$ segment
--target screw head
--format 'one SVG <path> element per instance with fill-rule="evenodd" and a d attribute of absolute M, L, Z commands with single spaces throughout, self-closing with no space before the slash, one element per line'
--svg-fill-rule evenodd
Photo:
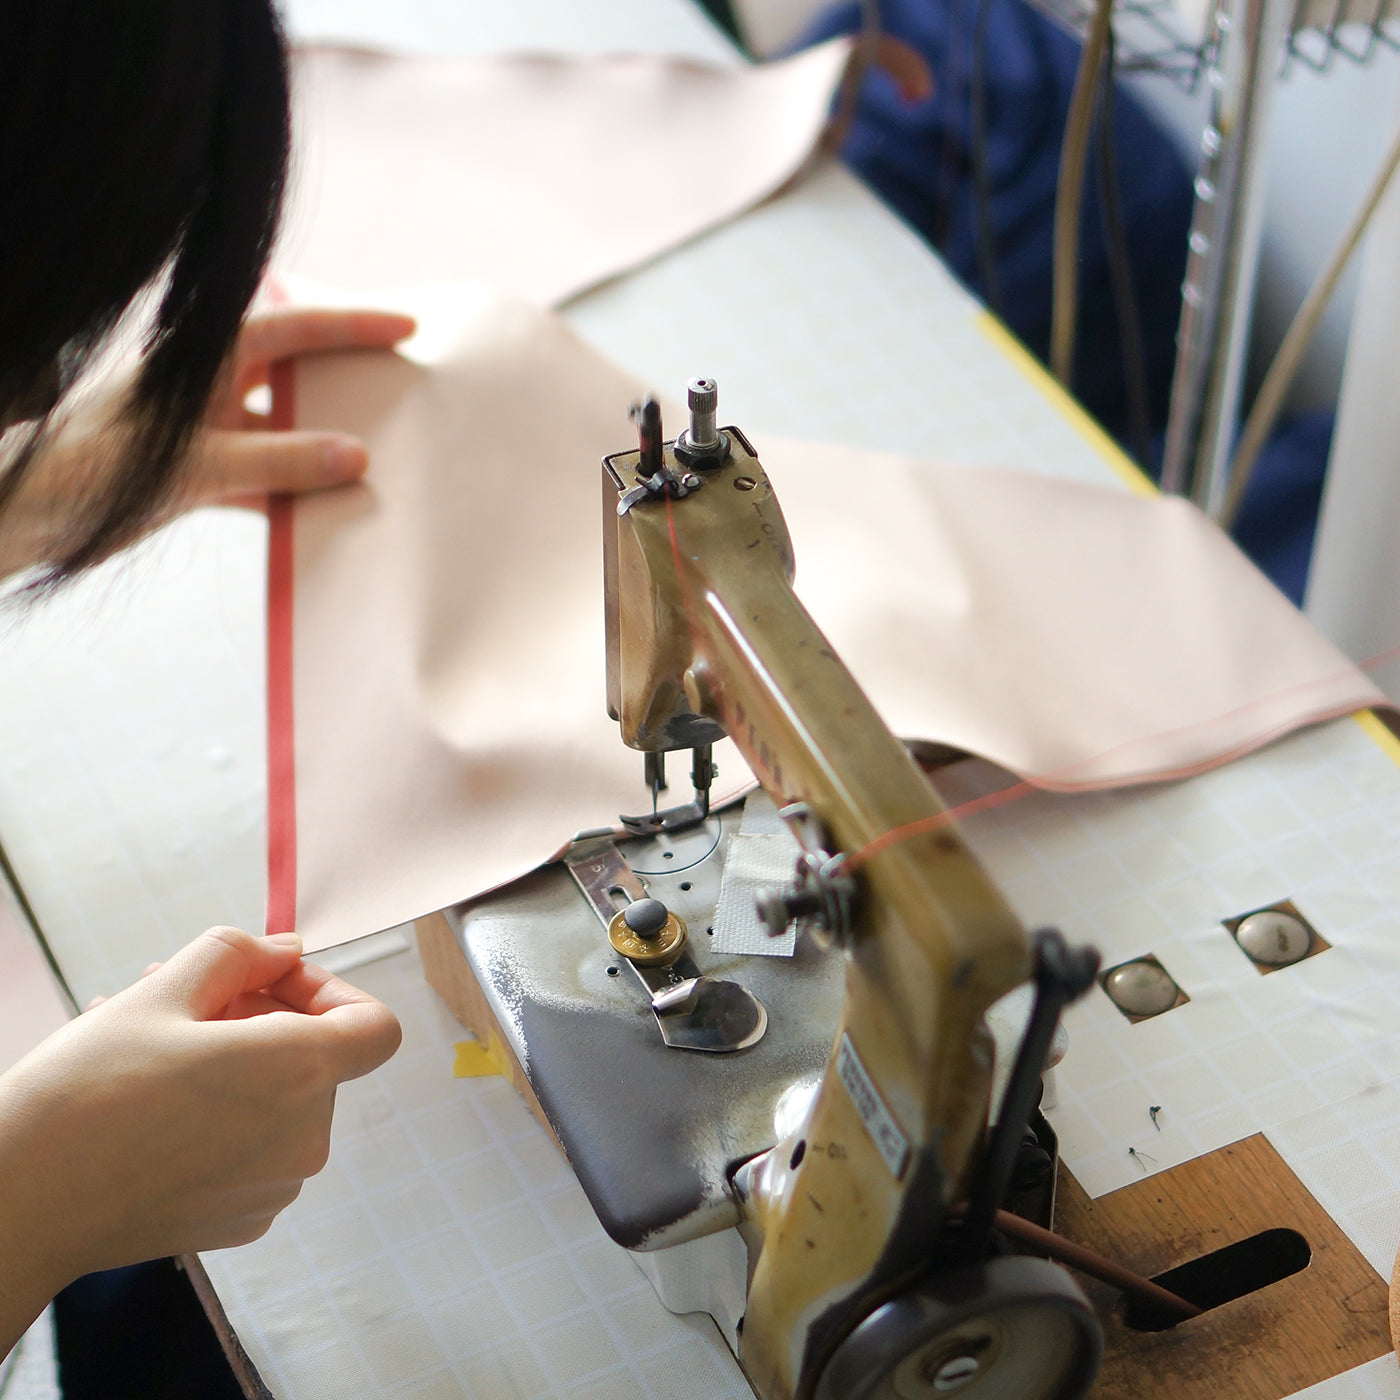
<path fill-rule="evenodd" d="M 951 1358 L 942 1365 L 932 1378 L 934 1389 L 941 1392 L 951 1392 L 962 1387 L 976 1377 L 981 1367 L 976 1357 L 966 1354 Z"/>
<path fill-rule="evenodd" d="M 659 900 L 652 898 L 643 898 L 628 905 L 623 912 L 623 921 L 629 929 L 641 939 L 650 939 L 657 937 L 666 926 L 669 915 L 667 907 Z"/>

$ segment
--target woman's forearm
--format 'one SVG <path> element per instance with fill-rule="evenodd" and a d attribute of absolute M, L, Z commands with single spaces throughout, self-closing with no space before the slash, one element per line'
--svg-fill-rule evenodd
<path fill-rule="evenodd" d="M 28 1092 L 12 1073 L 0 1077 L 0 1356 L 7 1354 L 55 1295 L 84 1270 L 65 1234 L 65 1221 L 54 1217 L 58 1169 L 35 1136 L 35 1115 L 27 1102 Z"/>

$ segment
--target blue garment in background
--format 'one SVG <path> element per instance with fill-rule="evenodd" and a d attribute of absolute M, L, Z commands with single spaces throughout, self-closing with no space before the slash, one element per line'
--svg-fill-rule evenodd
<path fill-rule="evenodd" d="M 985 98 L 987 214 L 999 295 L 986 285 L 979 259 L 973 165 L 972 85 L 978 0 L 880 0 L 881 27 L 921 53 L 935 78 L 936 92 L 924 102 L 908 105 L 882 71 L 866 75 L 842 158 L 942 255 L 947 264 L 1043 362 L 1049 358 L 1054 210 L 1062 139 L 1081 50 L 1080 43 L 1020 0 L 987 0 L 982 76 Z M 1140 319 L 1154 460 L 1145 465 L 1156 475 L 1167 414 L 1193 197 L 1192 174 L 1172 141 L 1120 86 L 1113 105 L 1119 198 Z M 1315 415 L 1281 429 L 1261 455 L 1235 533 L 1243 548 L 1294 602 L 1302 599 L 1330 440 L 1331 415 Z M 1091 143 L 1081 224 L 1078 327 L 1072 388 L 1077 398 L 1113 436 L 1127 445 L 1130 419 L 1117 312 L 1113 301 L 1094 147 Z M 859 29 L 860 5 L 842 2 L 822 15 L 797 46 Z"/>
<path fill-rule="evenodd" d="M 1335 416 L 1329 412 L 1315 412 L 1286 421 L 1275 433 L 1258 459 L 1232 532 L 1240 546 L 1296 605 L 1302 605 L 1312 550 Z"/>
<path fill-rule="evenodd" d="M 1054 207 L 1061 143 L 1080 52 L 1079 43 L 1020 0 L 985 0 L 988 9 L 984 52 L 987 206 L 1001 295 L 993 309 L 1040 359 L 1049 355 Z M 888 76 L 876 70 L 866 77 L 842 156 L 903 218 L 937 248 L 955 274 L 991 305 L 977 255 L 972 153 L 971 87 L 977 0 L 881 0 L 882 28 L 919 50 L 933 73 L 937 91 L 921 104 L 905 104 Z M 1121 88 L 1115 94 L 1114 115 L 1120 200 L 1142 324 L 1152 433 L 1165 425 L 1193 196 L 1191 174 L 1174 144 Z M 1107 250 L 1091 147 L 1081 235 L 1079 322 L 1073 388 L 1078 399 L 1120 441 L 1129 426 L 1121 347 L 1109 279 Z M 823 14 L 803 44 L 859 28 L 859 5 L 846 2 Z"/>

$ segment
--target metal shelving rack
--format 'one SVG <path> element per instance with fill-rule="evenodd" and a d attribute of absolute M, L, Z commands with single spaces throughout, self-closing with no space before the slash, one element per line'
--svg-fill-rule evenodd
<path fill-rule="evenodd" d="M 1188 494 L 1213 513 L 1223 500 L 1230 450 L 1237 422 L 1249 320 L 1262 233 L 1263 199 L 1262 149 L 1275 83 L 1293 62 L 1324 72 L 1340 58 L 1363 64 L 1382 46 L 1400 49 L 1400 4 L 1395 0 L 1219 0 L 1203 38 L 1195 43 L 1183 35 L 1183 22 L 1170 0 L 1122 0 L 1113 11 L 1119 70 L 1161 72 L 1193 91 L 1204 81 L 1209 90 L 1209 113 L 1202 132 L 1162 481 L 1165 489 Z M 1089 0 L 1031 0 L 1040 10 L 1083 37 L 1093 11 Z"/>

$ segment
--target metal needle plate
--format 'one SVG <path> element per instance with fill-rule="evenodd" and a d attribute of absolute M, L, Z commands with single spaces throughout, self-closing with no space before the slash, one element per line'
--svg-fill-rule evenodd
<path fill-rule="evenodd" d="M 686 950 L 667 966 L 645 967 L 623 958 L 650 995 L 651 1006 L 666 1045 L 676 1048 L 720 1054 L 745 1049 L 761 1040 L 769 1024 L 766 1010 L 757 997 L 736 982 L 705 976 Z M 642 884 L 611 840 L 600 838 L 576 845 L 563 862 L 606 929 L 617 913 L 616 894 L 635 901 L 648 897 Z"/>

